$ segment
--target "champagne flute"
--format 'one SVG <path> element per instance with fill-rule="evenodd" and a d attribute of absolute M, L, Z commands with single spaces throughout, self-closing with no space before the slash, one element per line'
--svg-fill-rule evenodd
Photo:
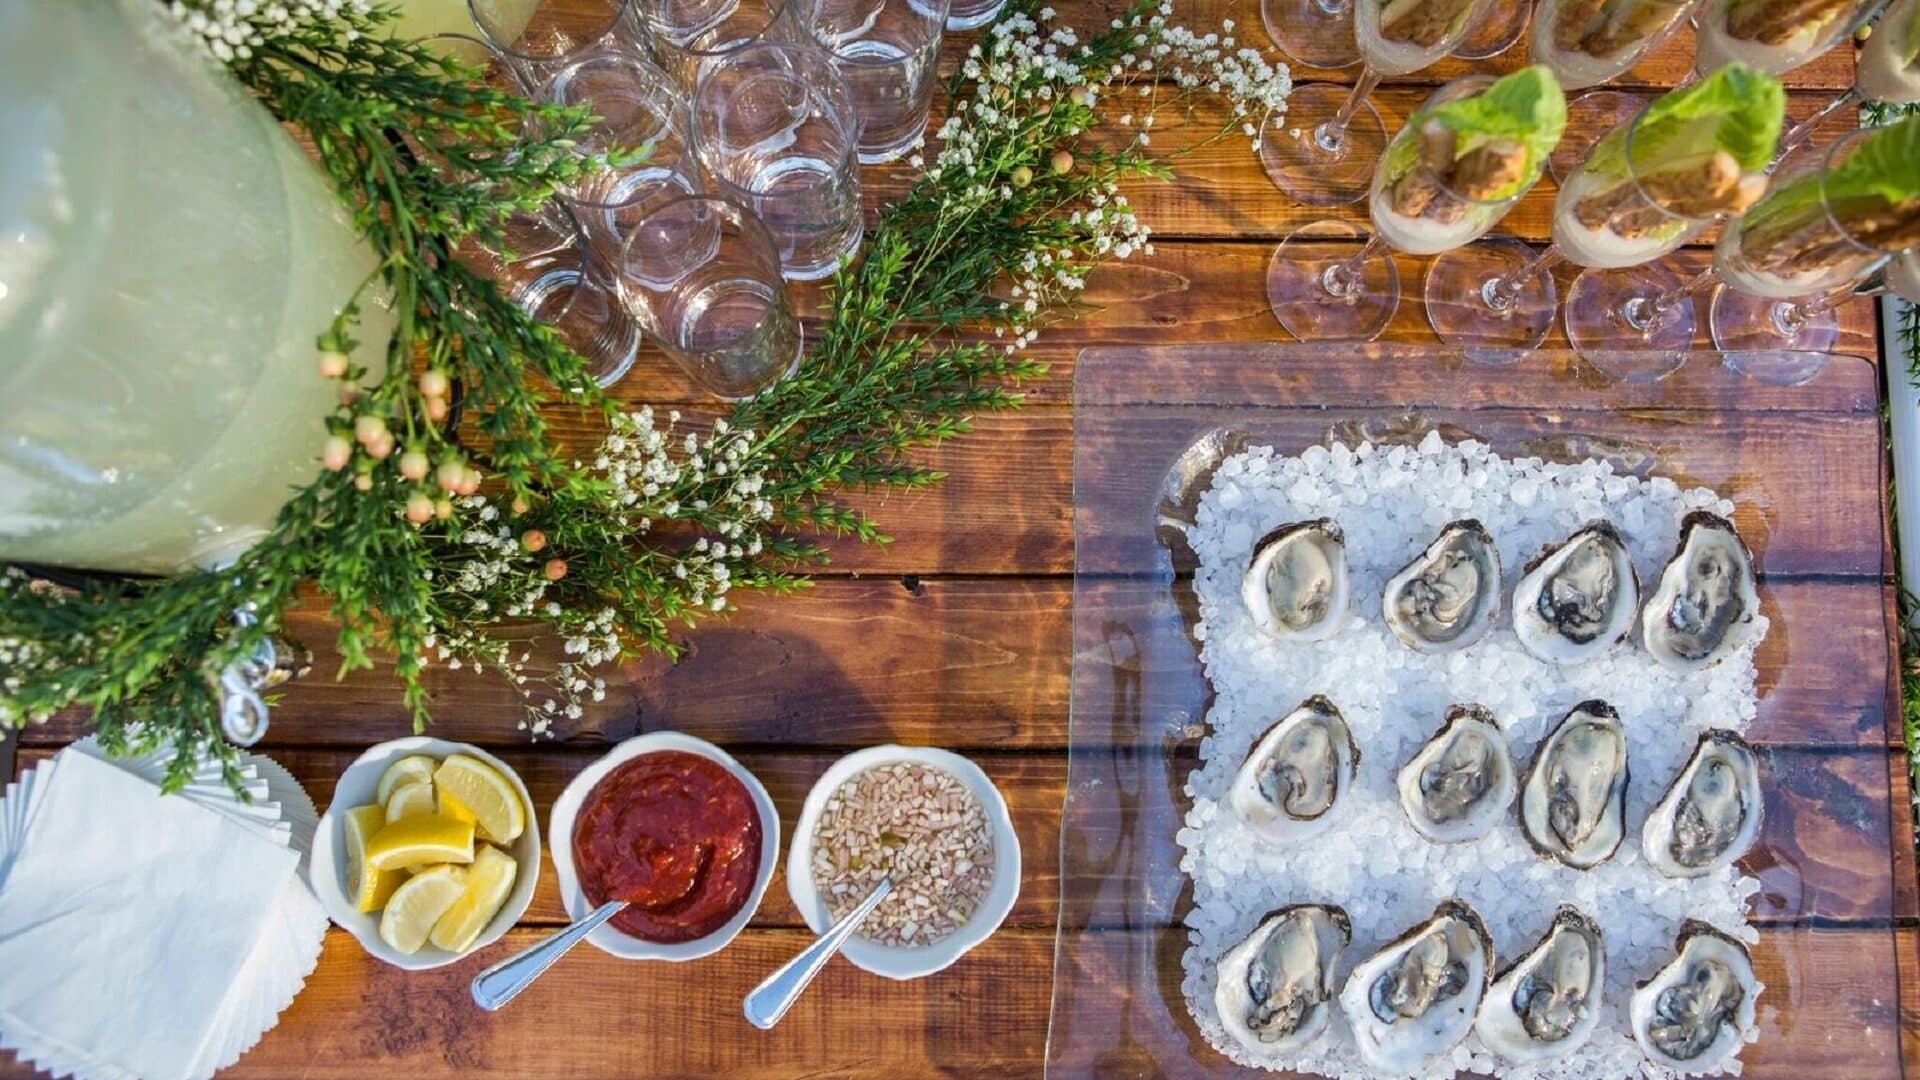
<path fill-rule="evenodd" d="M 1427 67 L 1454 49 L 1486 8 L 1488 0 L 1402 0 L 1354 0 L 1354 38 L 1364 65 L 1351 89 L 1321 82 L 1298 87 L 1289 99 L 1283 124 L 1269 116 L 1258 150 L 1263 166 L 1275 185 L 1305 204 L 1329 206 L 1352 202 L 1367 191 L 1374 164 L 1386 142 L 1384 125 L 1368 98 L 1384 76 L 1409 74 Z"/>
<path fill-rule="evenodd" d="M 1533 68 L 1498 81 L 1489 76 L 1468 76 L 1443 85 L 1416 111 L 1379 159 L 1370 186 L 1369 211 L 1376 229 L 1356 251 L 1351 242 L 1366 233 L 1343 221 L 1324 220 L 1301 227 L 1276 248 L 1267 277 L 1269 304 L 1282 327 L 1299 340 L 1370 341 L 1379 335 L 1399 304 L 1401 288 L 1390 248 L 1414 254 L 1433 254 L 1471 242 L 1497 223 L 1539 175 L 1544 155 L 1511 138 L 1477 139 L 1478 133 L 1456 130 L 1461 111 L 1447 108 L 1483 96 L 1496 84 L 1551 77 L 1543 68 Z"/>
<path fill-rule="evenodd" d="M 1920 102 L 1920 0 L 1895 0 L 1881 17 L 1860 53 L 1853 85 L 1782 135 L 1779 157 L 1783 160 L 1808 143 L 1821 123 L 1840 110 L 1867 100 L 1902 105 Z"/>
<path fill-rule="evenodd" d="M 1672 36 L 1683 23 L 1695 0 L 1569 0 L 1539 0 L 1534 14 L 1529 48 L 1534 61 L 1551 67 L 1565 89 L 1574 90 L 1598 86 L 1624 74 Z M 1632 118 L 1646 103 L 1645 96 L 1622 91 L 1594 89 L 1573 99 L 1568 106 L 1568 130 L 1576 133 L 1608 131 Z M 1564 180 L 1579 163 L 1587 142 L 1565 139 L 1552 158 L 1551 167 L 1556 180 Z"/>
<path fill-rule="evenodd" d="M 1690 302 L 1650 307 L 1646 300 L 1669 294 L 1680 282 L 1672 270 L 1656 262 L 1726 215 L 1746 208 L 1765 190 L 1762 169 L 1771 157 L 1785 102 L 1777 79 L 1741 65 L 1729 65 L 1701 81 L 1654 99 L 1632 120 L 1605 134 L 1558 190 L 1552 220 L 1552 245 L 1482 291 L 1482 302 L 1497 309 L 1517 302 L 1523 290 L 1562 260 L 1586 267 L 1569 292 L 1564 316 L 1569 340 L 1584 354 L 1648 349 L 1684 352 L 1691 342 L 1694 322 Z"/>
<path fill-rule="evenodd" d="M 1716 246 L 1713 268 L 1696 283 L 1720 282 L 1710 307 L 1710 326 L 1715 346 L 1726 352 L 1827 351 L 1839 337 L 1832 293 L 1853 287 L 1882 268 L 1891 259 L 1920 245 L 1920 115 L 1884 127 L 1856 131 L 1835 142 L 1824 154 L 1782 177 L 1771 192 L 1738 221 L 1730 224 Z"/>
<path fill-rule="evenodd" d="M 1705 0 L 1695 20 L 1696 40 L 1695 72 L 1705 72 L 1736 61 L 1773 75 L 1781 75 L 1808 62 L 1847 39 L 1878 12 L 1886 0 Z"/>
<path fill-rule="evenodd" d="M 1528 0 L 1491 0 L 1488 10 L 1451 54 L 1462 60 L 1479 60 L 1490 59 L 1507 51 L 1526 34 L 1532 13 L 1532 3 Z"/>
<path fill-rule="evenodd" d="M 1261 0 L 1261 18 L 1268 36 L 1288 59 L 1303 66 L 1326 69 L 1344 68 L 1358 62 L 1359 56 L 1353 33 L 1353 13 L 1355 0 Z"/>

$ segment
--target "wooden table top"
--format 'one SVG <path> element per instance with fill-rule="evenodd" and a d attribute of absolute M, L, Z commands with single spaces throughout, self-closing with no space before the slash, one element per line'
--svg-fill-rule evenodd
<path fill-rule="evenodd" d="M 973 756 L 1006 794 L 1022 843 L 1027 878 L 1004 929 L 943 974 L 898 984 L 835 962 L 775 1031 L 757 1032 L 740 1015 L 743 993 L 810 940 L 778 874 L 750 928 L 721 954 L 689 964 L 630 963 L 583 947 L 504 1011 L 488 1016 L 471 1005 L 465 986 L 474 972 L 564 921 L 550 859 L 520 928 L 476 956 L 434 972 L 405 973 L 370 959 L 347 933 L 333 929 L 304 992 L 232 1074 L 273 1078 L 390 1075 L 798 1077 L 815 1076 L 1039 1075 L 1045 1055 L 1054 954 L 1072 659 L 1072 375 L 1083 347 L 1285 341 L 1264 297 L 1264 267 L 1279 236 L 1318 216 L 1364 221 L 1364 207 L 1302 208 L 1270 185 L 1244 140 L 1229 139 L 1179 160 L 1174 183 L 1136 185 L 1128 195 L 1156 235 L 1157 253 L 1094 273 L 1086 298 L 1097 310 L 1043 334 L 1031 352 L 1052 365 L 1021 411 L 978 419 L 975 432 L 925 455 L 950 478 L 931 490 L 869 499 L 896 542 L 876 548 L 835 542 L 835 562 L 811 590 L 789 598 L 741 597 L 733 614 L 685 635 L 689 655 L 678 665 L 643 657 L 608 675 L 609 698 L 538 744 L 516 731 L 516 697 L 492 679 L 441 670 L 434 678 L 436 735 L 493 748 L 526 778 L 540 823 L 566 781 L 613 743 L 645 730 L 676 729 L 725 745 L 765 782 L 790 829 L 809 785 L 842 752 L 882 742 L 938 744 Z M 334 682 L 330 627 L 312 599 L 290 620 L 293 634 L 316 650 L 316 672 L 288 689 L 262 749 L 289 767 L 323 808 L 338 775 L 368 744 L 412 733 L 388 672 L 375 669 Z M 1897 883 L 1892 918 L 1824 919 L 1817 962 L 1846 964 L 1848 931 L 1897 934 L 1905 1058 L 1920 1065 L 1920 900 L 1915 897 L 1911 820 L 1896 698 L 1879 704 L 1884 731 L 1866 733 L 1867 752 L 1843 763 L 1876 793 L 1882 765 L 1891 781 L 1889 852 Z M 1477 65 L 1453 60 L 1382 88 L 1374 98 L 1391 133 L 1434 83 L 1474 70 L 1508 71 L 1525 63 L 1525 45 Z M 1788 76 L 1791 115 L 1805 115 L 1851 83 L 1852 54 L 1843 48 Z M 701 404 L 685 380 L 650 349 L 618 393 L 636 402 Z M 1233 18 L 1244 43 L 1272 52 L 1253 4 L 1198 0 L 1176 18 L 1201 33 Z M 1672 85 L 1691 63 L 1692 42 L 1684 33 L 1622 81 L 1639 86 Z M 1546 180 L 1507 217 L 1502 230 L 1543 243 L 1553 191 Z M 82 732 L 65 720 L 24 734 L 15 767 L 33 765 Z M 1845 305 L 1842 351 L 1877 356 L 1871 304 Z M 1385 335 L 1391 341 L 1432 342 L 1413 289 Z M 1110 1 L 1055 0 L 1062 21 L 1084 29 L 1110 18 Z M 906 170 L 885 166 L 869 173 L 869 202 L 878 206 L 905 188 Z M 1352 80 L 1348 72 L 1295 71 L 1295 79 Z M 1176 146 L 1181 124 L 1167 122 L 1155 144 Z M 1421 259 L 1403 257 L 1403 281 L 1418 282 Z M 31 1073 L 0 1053 L 0 1077 Z M 1696 245 L 1675 258 L 1700 266 L 1707 249 Z M 1193 124 L 1213 124 L 1221 114 L 1203 108 Z"/>

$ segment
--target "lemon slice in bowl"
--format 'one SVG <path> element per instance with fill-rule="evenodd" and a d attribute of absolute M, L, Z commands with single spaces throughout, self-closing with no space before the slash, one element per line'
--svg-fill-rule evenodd
<path fill-rule="evenodd" d="M 526 811 L 512 782 L 499 771 L 471 755 L 455 754 L 445 759 L 433 775 L 436 788 L 449 794 L 455 801 L 474 815 L 478 833 L 484 839 L 503 844 L 510 844 L 522 834 L 526 825 Z"/>
<path fill-rule="evenodd" d="M 471 823 L 477 823 L 477 817 L 473 811 L 460 802 L 449 792 L 437 790 L 436 795 L 438 802 L 438 813 L 444 816 Z"/>
<path fill-rule="evenodd" d="M 465 868 L 452 865 L 439 865 L 427 868 L 403 883 L 388 901 L 382 913 L 379 929 L 381 939 L 401 953 L 412 954 L 420 949 L 439 920 L 458 902 L 465 892 L 467 874 Z"/>
<path fill-rule="evenodd" d="M 384 770 L 376 784 L 376 799 L 383 805 L 387 804 L 397 788 L 408 783 L 430 782 L 437 763 L 434 758 L 424 755 L 412 755 L 396 760 Z"/>
<path fill-rule="evenodd" d="M 474 861 L 467 869 L 465 891 L 432 928 L 431 941 L 436 947 L 456 953 L 466 952 L 504 904 L 513 887 L 517 874 L 517 863 L 511 856 L 491 846 L 482 846 L 476 853 Z"/>
<path fill-rule="evenodd" d="M 400 870 L 376 870 L 366 865 L 366 850 L 372 836 L 386 826 L 386 812 L 377 804 L 348 809 L 345 814 L 347 896 L 359 912 L 370 913 L 379 910 L 407 876 Z"/>
<path fill-rule="evenodd" d="M 438 863 L 471 863 L 474 857 L 474 825 L 435 814 L 411 816 L 386 825 L 367 841 L 366 864 L 375 870 L 396 870 L 415 865 Z"/>
<path fill-rule="evenodd" d="M 391 823 L 413 816 L 435 814 L 437 807 L 433 784 L 429 781 L 404 783 L 395 788 L 386 803 L 386 822 Z"/>

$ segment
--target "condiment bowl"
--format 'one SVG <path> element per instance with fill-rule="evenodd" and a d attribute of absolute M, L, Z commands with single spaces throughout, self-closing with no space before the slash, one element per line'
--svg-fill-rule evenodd
<path fill-rule="evenodd" d="M 770 882 L 777 860 L 781 837 L 779 814 L 764 786 L 729 754 L 704 740 L 676 732 L 659 731 L 638 736 L 622 742 L 575 777 L 557 799 L 549 816 L 549 845 L 563 902 L 571 918 L 579 920 L 593 910 L 582 887 L 574 860 L 573 839 L 574 825 L 589 793 L 597 783 L 624 762 L 646 754 L 664 751 L 679 751 L 700 755 L 724 767 L 746 787 L 758 812 L 762 837 L 760 862 L 752 889 L 744 906 L 724 925 L 702 938 L 680 943 L 659 943 L 636 938 L 605 923 L 590 933 L 586 940 L 607 953 L 622 958 L 682 962 L 710 955 L 730 943 L 755 915 Z"/>
<path fill-rule="evenodd" d="M 541 836 L 533 802 L 519 774 L 504 762 L 476 746 L 423 736 L 414 736 L 381 743 L 366 751 L 339 776 L 329 808 L 320 820 L 309 870 L 309 883 L 332 921 L 353 935 L 368 953 L 392 965 L 407 970 L 424 970 L 451 964 L 496 941 L 512 928 L 527 908 L 536 889 L 541 867 Z M 380 912 L 361 913 L 345 892 L 346 866 L 345 810 L 376 802 L 378 779 L 395 760 L 412 755 L 424 755 L 440 759 L 460 753 L 477 758 L 509 779 L 527 812 L 527 827 L 508 850 L 517 863 L 516 879 L 503 905 L 465 953 L 453 953 L 427 944 L 413 954 L 400 953 L 380 938 Z"/>
<path fill-rule="evenodd" d="M 982 770 L 969 759 L 943 749 L 882 744 L 850 754 L 835 762 L 811 788 L 795 827 L 787 864 L 787 884 L 790 897 L 811 929 L 818 935 L 831 927 L 834 921 L 828 904 L 815 886 L 811 868 L 814 834 L 825 805 L 842 784 L 870 767 L 908 762 L 946 771 L 970 789 L 985 813 L 994 848 L 994 880 L 970 919 L 949 935 L 928 945 L 891 947 L 855 934 L 842 946 L 842 954 L 856 966 L 871 973 L 898 980 L 914 979 L 943 970 L 989 937 L 1003 923 L 1018 897 L 1021 877 L 1021 856 L 1017 837 L 1003 796 Z"/>

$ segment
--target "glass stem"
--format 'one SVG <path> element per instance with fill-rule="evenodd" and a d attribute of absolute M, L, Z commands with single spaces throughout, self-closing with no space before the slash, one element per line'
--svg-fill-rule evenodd
<path fill-rule="evenodd" d="M 1629 327 L 1644 334 L 1652 329 L 1661 317 L 1685 299 L 1717 279 L 1717 267 L 1710 266 L 1698 274 L 1674 287 L 1651 297 L 1633 296 L 1624 301 L 1620 309 L 1620 317 Z"/>
<path fill-rule="evenodd" d="M 1783 159 L 1791 152 L 1809 141 L 1817 127 L 1835 112 L 1860 99 L 1860 90 L 1856 86 L 1835 97 L 1810 116 L 1796 124 L 1780 137 L 1775 160 Z"/>
<path fill-rule="evenodd" d="M 1547 272 L 1563 258 L 1557 244 L 1552 244 L 1542 250 L 1510 274 L 1503 277 L 1490 278 L 1482 286 L 1482 300 L 1495 312 L 1505 311 L 1516 302 L 1522 289 L 1539 274 Z"/>
<path fill-rule="evenodd" d="M 1872 291 L 1861 293 L 1862 284 L 1857 283 L 1843 286 L 1811 299 L 1795 301 L 1782 300 L 1773 305 L 1771 314 L 1775 330 L 1790 340 L 1796 337 L 1810 321 L 1828 313 L 1840 302 L 1858 295 L 1872 295 Z"/>
<path fill-rule="evenodd" d="M 1313 134 L 1314 143 L 1321 149 L 1330 153 L 1338 153 L 1344 146 L 1348 128 L 1355 114 L 1381 80 L 1382 76 L 1370 65 L 1365 65 L 1346 99 L 1333 117 L 1316 128 Z"/>
<path fill-rule="evenodd" d="M 1330 295 L 1340 300 L 1350 300 L 1358 297 L 1364 290 L 1363 266 L 1365 262 L 1383 249 L 1385 243 L 1379 234 L 1375 232 L 1359 252 L 1344 262 L 1329 266 L 1322 274 L 1322 285 Z"/>

